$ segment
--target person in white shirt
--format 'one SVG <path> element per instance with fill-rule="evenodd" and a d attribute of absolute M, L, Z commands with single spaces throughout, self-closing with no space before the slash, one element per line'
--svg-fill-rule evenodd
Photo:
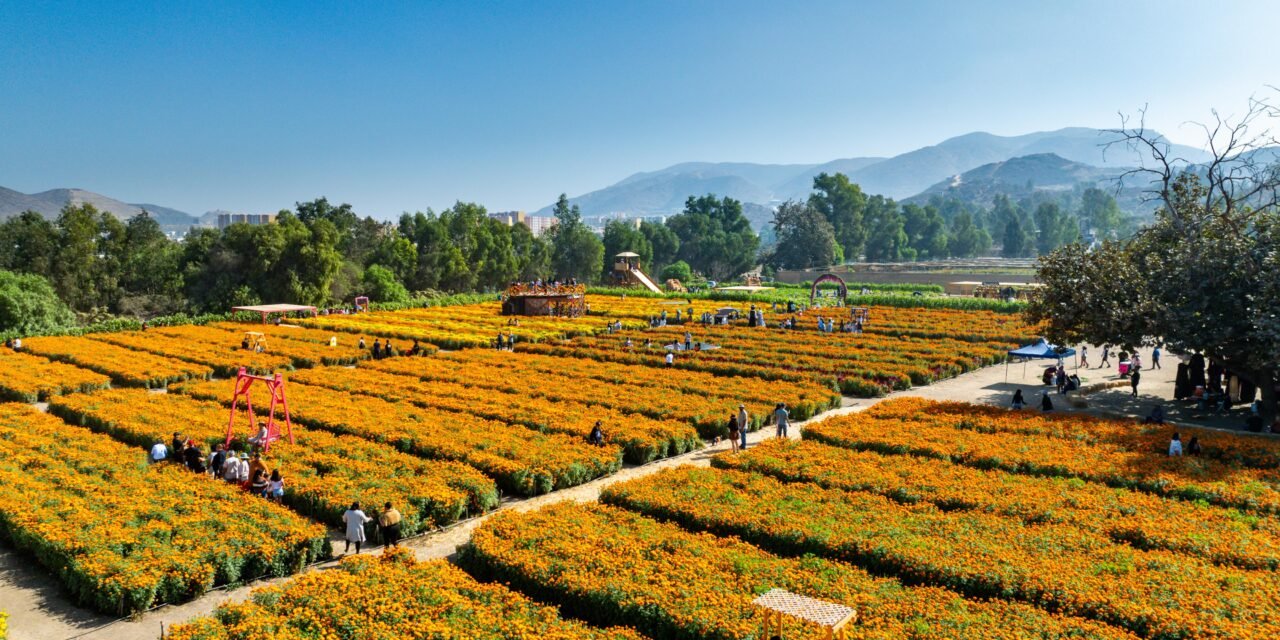
<path fill-rule="evenodd" d="M 1183 456 L 1183 449 L 1179 433 L 1174 432 L 1170 441 L 1168 455 L 1171 456 Z"/>
<path fill-rule="evenodd" d="M 168 452 L 166 446 L 161 440 L 156 440 L 150 450 L 150 454 L 149 458 L 151 463 L 158 463 L 164 461 L 167 457 Z"/>
<path fill-rule="evenodd" d="M 250 478 L 250 466 L 247 453 L 241 452 L 237 468 L 238 473 L 237 478 L 237 482 L 241 484 L 247 483 Z"/>
<path fill-rule="evenodd" d="M 668 351 L 665 357 L 665 363 L 667 367 L 672 367 L 674 360 L 674 356 L 673 352 Z"/>
<path fill-rule="evenodd" d="M 740 450 L 746 450 L 747 446 L 747 436 L 749 421 L 749 414 L 744 404 L 740 403 L 737 416 L 740 432 Z"/>
<path fill-rule="evenodd" d="M 352 543 L 356 545 L 356 554 L 360 553 L 362 544 L 366 541 L 364 525 L 373 519 L 361 510 L 359 503 L 355 501 L 344 514 L 342 519 L 345 525 L 345 543 L 344 554 L 348 552 Z"/>
<path fill-rule="evenodd" d="M 228 453 L 222 469 L 222 476 L 224 480 L 234 483 L 239 482 L 240 474 L 240 467 L 241 463 L 234 450 Z"/>

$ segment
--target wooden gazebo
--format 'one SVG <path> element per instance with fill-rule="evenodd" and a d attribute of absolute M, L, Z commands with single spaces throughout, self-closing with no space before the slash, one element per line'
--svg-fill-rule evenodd
<path fill-rule="evenodd" d="M 771 638 L 771 634 L 782 637 L 784 632 L 784 622 L 787 616 L 815 624 L 825 629 L 827 640 L 846 639 L 845 628 L 856 619 L 856 610 L 850 607 L 797 594 L 781 589 L 775 588 L 755 598 L 752 604 L 762 611 L 764 619 L 764 638 Z"/>

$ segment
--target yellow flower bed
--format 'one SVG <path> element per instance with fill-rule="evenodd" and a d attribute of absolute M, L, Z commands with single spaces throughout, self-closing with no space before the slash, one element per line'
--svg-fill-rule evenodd
<path fill-rule="evenodd" d="M 293 359 L 285 354 L 272 352 L 254 353 L 240 348 L 240 337 L 226 339 L 215 343 L 164 335 L 154 330 L 143 332 L 98 333 L 86 336 L 91 340 L 123 347 L 128 350 L 145 352 L 211 367 L 215 374 L 224 377 L 234 376 L 240 367 L 247 367 L 252 373 L 269 374 L 278 370 L 286 370 L 292 367 Z"/>
<path fill-rule="evenodd" d="M 167 640 L 301 640 L 305 638 L 374 638 L 422 640 L 503 640 L 521 638 L 548 640 L 643 640 L 643 636 L 624 628 L 595 629 L 560 617 L 556 609 L 536 603 L 500 585 L 478 583 L 462 571 L 443 561 L 416 563 L 407 551 L 395 550 L 380 557 L 356 556 L 344 559 L 339 570 L 307 573 L 282 586 L 256 590 L 247 603 L 221 605 L 213 615 L 172 627 Z"/>
<path fill-rule="evenodd" d="M 980 468 L 994 468 L 1021 474 L 1076 478 L 1173 497 L 1270 513 L 1280 513 L 1280 469 L 1259 469 L 1221 461 L 1211 456 L 1170 457 L 1143 444 L 1143 438 L 1109 440 L 1088 436 L 1089 430 L 1105 420 L 1068 414 L 1046 417 L 1038 411 L 1015 411 L 974 405 L 937 403 L 916 399 L 903 399 L 882 403 L 865 412 L 837 417 L 808 426 L 803 437 L 835 446 L 938 458 Z M 1075 438 L 1035 434 L 1028 427 L 1056 423 L 1066 434 L 1078 434 Z M 1210 437 L 1215 445 L 1243 437 L 1216 432 Z M 1115 431 L 1138 430 L 1130 421 L 1113 421 Z M 1168 435 L 1182 427 L 1164 426 L 1163 432 Z"/>
<path fill-rule="evenodd" d="M 848 564 L 812 557 L 795 559 L 778 557 L 736 539 L 689 532 L 613 507 L 597 504 L 558 504 L 534 512 L 497 514 L 477 529 L 459 557 L 465 569 L 483 579 L 501 580 L 538 599 L 558 603 L 565 612 L 600 625 L 623 624 L 654 636 L 704 639 L 758 638 L 762 620 L 750 604 L 752 598 L 774 587 L 851 606 L 858 610 L 858 621 L 850 629 L 850 638 L 980 638 L 1009 639 L 1086 637 L 1091 638 L 1135 638 L 1131 633 L 1100 623 L 1048 613 L 1026 604 L 965 599 L 953 591 L 935 587 L 906 587 L 896 580 L 876 577 Z M 787 638 L 817 639 L 827 637 L 819 628 L 789 624 Z"/>
<path fill-rule="evenodd" d="M 160 603 L 178 603 L 198 597 L 217 584 L 291 573 L 330 552 L 324 529 L 271 502 L 252 498 L 224 484 L 200 478 L 174 465 L 147 466 L 144 451 L 68 424 L 26 405 L 0 404 L 0 537 L 32 556 L 65 584 L 75 601 L 101 612 L 118 615 L 143 610 Z"/>
<path fill-rule="evenodd" d="M 24 341 L 24 350 L 48 359 L 72 364 L 108 376 L 119 385 L 146 387 L 163 387 L 170 383 L 195 378 L 207 378 L 212 375 L 212 368 L 131 348 L 123 347 L 83 337 L 34 337 Z"/>
<path fill-rule="evenodd" d="M 340 436 L 295 426 L 295 445 L 283 440 L 274 444 L 264 460 L 269 468 L 281 470 L 285 485 L 284 504 L 336 527 L 342 526 L 341 516 L 352 501 L 359 501 L 370 511 L 379 510 L 384 503 L 391 500 L 404 515 L 403 531 L 406 535 L 452 523 L 470 512 L 477 513 L 496 505 L 497 497 L 493 483 L 471 467 L 455 463 L 422 460 L 377 443 L 350 436 Z M 69 420 L 104 432 L 124 442 L 148 448 L 156 439 L 168 443 L 175 431 L 200 443 L 206 456 L 214 443 L 224 441 L 230 411 L 219 404 L 176 394 L 159 394 L 132 389 L 107 391 L 89 396 L 72 396 L 55 400 L 49 410 Z M 254 432 L 242 414 L 235 449 L 245 451 L 245 439 Z M 213 387 L 230 396 L 232 382 L 226 380 L 198 384 Z"/>
<path fill-rule="evenodd" d="M 785 483 L 762 475 L 723 470 L 684 467 L 606 488 L 602 501 L 721 535 L 735 535 L 786 555 L 814 554 L 847 561 L 909 580 L 943 585 L 975 598 L 1000 597 L 1025 601 L 1045 608 L 1123 626 L 1145 637 L 1172 638 L 1193 637 L 1222 639 L 1273 638 L 1280 634 L 1280 583 L 1272 573 L 1217 566 L 1205 560 L 1163 551 L 1146 551 L 1116 543 L 1092 530 L 1068 525 L 1048 524 L 1028 525 L 1017 519 L 975 512 L 946 513 L 931 505 L 904 505 L 876 495 L 824 489 L 804 483 Z"/>
<path fill-rule="evenodd" d="M 414 455 L 464 462 L 495 478 L 505 490 L 525 495 L 535 495 L 578 484 L 615 472 L 621 467 L 621 451 L 617 446 L 594 447 L 580 439 L 558 434 L 542 434 L 527 428 L 481 418 L 469 414 L 422 408 L 406 403 L 391 402 L 363 395 L 355 402 L 349 394 L 324 387 L 290 383 L 287 389 L 293 419 L 319 429 L 345 434 L 388 445 Z M 224 382 L 183 384 L 179 392 L 225 403 L 230 401 Z M 347 369 L 326 369 L 322 371 L 336 378 L 346 376 Z M 428 361 L 434 358 L 420 358 L 413 361 Z"/>
<path fill-rule="evenodd" d="M 293 367 L 350 365 L 368 357 L 370 352 L 358 348 L 356 340 L 340 341 L 338 346 L 330 347 L 327 342 L 321 343 L 308 340 L 287 338 L 289 327 L 273 328 L 266 342 L 266 353 L 289 358 Z M 181 326 L 157 328 L 146 333 L 177 338 L 185 342 L 203 343 L 220 347 L 230 347 L 240 353 L 249 353 L 239 348 L 245 337 L 245 331 L 214 326 Z M 291 331 L 306 331 L 300 328 Z"/>
<path fill-rule="evenodd" d="M 541 431 L 566 434 L 586 440 L 596 421 L 600 421 L 610 443 L 621 446 L 627 461 L 639 464 L 692 450 L 702 444 L 695 429 L 687 423 L 669 420 L 656 420 L 640 414 L 624 413 L 610 409 L 573 402 L 553 402 L 544 398 L 455 383 L 435 381 L 426 386 L 415 378 L 364 368 L 356 368 L 337 375 L 325 368 L 296 372 L 289 377 L 292 381 L 376 397 L 395 402 L 404 401 L 423 407 L 470 413 L 480 417 L 521 425 Z"/>
<path fill-rule="evenodd" d="M 107 376 L 64 363 L 50 361 L 44 358 L 17 352 L 7 349 L 0 349 L 0 367 L 5 372 L 0 378 L 0 398 L 21 402 L 32 403 L 67 393 L 88 392 L 108 387 L 111 381 Z"/>
<path fill-rule="evenodd" d="M 947 510 L 971 510 L 1016 518 L 1029 524 L 1063 523 L 1102 533 L 1115 541 L 1130 543 L 1140 548 L 1157 548 L 1198 556 L 1217 563 L 1253 569 L 1280 570 L 1280 521 L 1246 514 L 1234 509 L 1211 507 L 1075 479 L 1019 475 L 997 470 L 980 470 L 933 458 L 890 455 L 839 448 L 810 441 L 770 439 L 748 449 L 745 453 L 719 455 L 712 460 L 713 466 L 769 475 L 784 481 L 813 483 L 831 489 L 875 493 L 905 504 L 928 503 Z"/>
<path fill-rule="evenodd" d="M 592 376 L 618 366 L 591 360 L 558 358 L 558 374 L 526 364 L 536 357 L 500 352 L 495 359 L 484 352 L 465 351 L 433 358 L 381 360 L 364 365 L 371 369 L 419 378 L 431 382 L 448 382 L 542 398 L 555 402 L 565 401 L 602 406 L 623 412 L 640 413 L 656 419 L 685 421 L 695 425 L 703 437 L 723 436 L 729 416 L 736 412 L 740 402 L 746 404 L 757 426 L 772 412 L 775 402 L 787 402 L 794 420 L 802 420 L 834 405 L 837 398 L 835 392 L 816 384 L 682 373 L 675 377 L 665 370 L 641 366 L 628 366 L 605 382 Z M 702 375 L 703 392 L 687 391 L 688 386 L 676 379 Z"/>

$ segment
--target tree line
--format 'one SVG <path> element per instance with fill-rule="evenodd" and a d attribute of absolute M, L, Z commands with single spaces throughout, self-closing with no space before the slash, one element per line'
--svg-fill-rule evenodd
<path fill-rule="evenodd" d="M 177 313 L 223 312 L 234 306 L 279 302 L 331 306 L 364 294 L 380 302 L 403 302 L 431 292 L 494 292 L 517 280 L 558 279 L 610 283 L 613 255 L 629 250 L 639 255 L 642 268 L 661 279 L 730 279 L 764 264 L 767 269 L 826 266 L 852 260 L 899 261 L 986 254 L 995 238 L 1003 238 L 1007 256 L 1046 252 L 1079 237 L 1078 219 L 1100 220 L 1119 211 L 1106 193 L 1086 191 L 1081 211 L 1070 215 L 1051 202 L 1034 207 L 999 197 L 990 212 L 953 200 L 901 205 L 880 195 L 867 196 L 843 174 L 821 174 L 808 201 L 784 203 L 774 211 L 772 241 L 766 246 L 747 220 L 741 201 L 709 194 L 689 197 L 682 212 L 661 223 L 619 220 L 608 223 L 600 236 L 583 222 L 580 210 L 562 194 L 552 209 L 558 223 L 540 238 L 522 224 L 508 225 L 490 217 L 483 205 L 459 202 L 440 212 L 405 213 L 396 223 L 359 216 L 349 204 L 334 205 L 322 197 L 279 212 L 273 225 L 234 224 L 222 229 L 195 228 L 179 242 L 169 239 L 154 218 L 144 214 L 123 221 L 88 204 L 67 205 L 53 221 L 29 210 L 0 224 L 0 269 L 31 277 L 0 279 L 0 329 L 16 327 L 36 309 L 54 309 L 57 322 L 65 322 L 71 309 L 85 322 L 119 316 L 146 318 Z"/>
<path fill-rule="evenodd" d="M 925 204 L 900 204 L 881 195 L 868 195 L 842 174 L 821 174 L 814 178 L 814 190 L 806 201 L 786 201 L 775 210 L 771 228 L 777 240 L 764 257 L 764 262 L 776 268 L 791 269 L 816 267 L 856 260 L 861 256 L 871 262 L 898 262 L 986 255 L 995 243 L 1001 247 L 1001 256 L 1013 258 L 1043 255 L 1092 233 L 1104 238 L 1126 231 L 1125 220 L 1113 195 L 1095 187 L 1083 189 L 1078 199 L 1043 194 L 1017 201 L 1004 194 L 997 194 L 989 210 L 957 199 L 934 196 Z"/>

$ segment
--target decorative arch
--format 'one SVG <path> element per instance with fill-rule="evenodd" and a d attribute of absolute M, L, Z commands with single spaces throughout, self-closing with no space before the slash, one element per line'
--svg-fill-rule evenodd
<path fill-rule="evenodd" d="M 811 290 L 811 304 L 817 301 L 819 285 L 826 283 L 836 283 L 839 287 L 839 298 L 842 302 L 848 298 L 847 286 L 843 279 L 836 275 L 828 273 L 820 276 L 814 280 Z"/>

